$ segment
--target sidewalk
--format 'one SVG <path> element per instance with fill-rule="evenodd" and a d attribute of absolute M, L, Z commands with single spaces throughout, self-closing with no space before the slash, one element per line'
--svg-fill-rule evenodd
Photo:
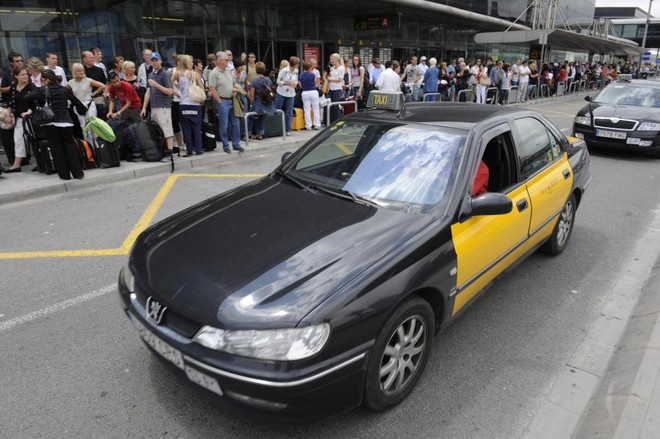
<path fill-rule="evenodd" d="M 0 204 L 13 202 L 76 190 L 86 189 L 100 185 L 158 174 L 169 174 L 171 167 L 169 158 L 159 162 L 147 162 L 143 161 L 133 162 L 122 161 L 119 167 L 104 169 L 92 169 L 85 172 L 85 178 L 81 180 L 60 180 L 56 174 L 48 175 L 30 171 L 35 165 L 34 157 L 28 166 L 23 166 L 21 173 L 0 174 Z M 281 147 L 283 151 L 292 151 L 321 131 L 295 131 L 284 140 L 281 136 L 268 138 L 260 141 L 251 140 L 247 146 L 242 142 L 247 151 L 241 153 L 234 151 L 230 154 L 225 153 L 220 146 L 211 152 L 206 152 L 202 155 L 185 158 L 174 156 L 175 172 L 188 172 L 192 169 L 235 161 L 261 150 Z M 8 168 L 7 161 L 5 154 L 0 152 L 0 161 L 3 167 Z"/>

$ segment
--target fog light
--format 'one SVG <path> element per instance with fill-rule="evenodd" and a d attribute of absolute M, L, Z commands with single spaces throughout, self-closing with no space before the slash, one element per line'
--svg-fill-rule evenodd
<path fill-rule="evenodd" d="M 642 146 L 651 146 L 653 145 L 653 141 L 640 141 L 639 145 Z"/>
<path fill-rule="evenodd" d="M 575 133 L 575 137 L 580 139 L 583 140 L 584 140 L 584 134 L 580 133 Z"/>
<path fill-rule="evenodd" d="M 640 145 L 641 139 L 639 138 L 632 138 L 632 137 L 627 139 L 626 143 L 632 145 Z"/>

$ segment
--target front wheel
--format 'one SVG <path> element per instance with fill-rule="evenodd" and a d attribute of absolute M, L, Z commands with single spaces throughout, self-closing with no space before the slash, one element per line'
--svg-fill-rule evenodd
<path fill-rule="evenodd" d="M 386 322 L 378 337 L 369 361 L 365 386 L 364 406 L 376 411 L 383 411 L 398 404 L 407 397 L 418 381 L 424 369 L 429 356 L 434 336 L 434 317 L 433 312 L 428 302 L 420 298 L 416 297 L 404 303 Z"/>
<path fill-rule="evenodd" d="M 547 254 L 553 255 L 558 255 L 563 252 L 567 245 L 572 232 L 577 205 L 575 196 L 572 193 L 564 206 L 560 214 L 556 225 L 551 236 L 545 244 L 541 247 L 541 251 Z"/>

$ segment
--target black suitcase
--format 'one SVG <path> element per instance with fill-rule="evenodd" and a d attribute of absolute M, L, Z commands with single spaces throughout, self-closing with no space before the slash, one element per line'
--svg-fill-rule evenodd
<path fill-rule="evenodd" d="M 24 139 L 27 151 L 32 153 L 35 158 L 37 166 L 36 169 L 40 172 L 49 175 L 54 174 L 56 171 L 50 150 L 48 141 L 42 137 L 40 131 L 35 130 L 30 117 L 26 117 L 24 120 Z"/>
<path fill-rule="evenodd" d="M 109 142 L 98 137 L 94 140 L 94 147 L 99 168 L 107 168 L 120 166 L 120 157 L 119 150 L 115 142 Z"/>
<path fill-rule="evenodd" d="M 265 137 L 275 137 L 283 135 L 282 124 L 282 118 L 281 113 L 272 113 L 265 116 Z"/>
<path fill-rule="evenodd" d="M 216 128 L 217 124 L 208 122 L 202 122 L 202 142 L 204 151 L 211 151 L 215 150 L 217 145 Z"/>

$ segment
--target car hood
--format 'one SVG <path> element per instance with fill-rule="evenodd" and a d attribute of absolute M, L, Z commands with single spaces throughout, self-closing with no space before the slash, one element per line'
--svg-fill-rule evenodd
<path fill-rule="evenodd" d="M 200 323 L 228 329 L 258 329 L 292 327 L 349 280 L 404 242 L 432 220 L 427 216 L 404 213 L 362 204 L 320 193 L 315 194 L 279 180 L 267 177 L 196 205 L 151 227 L 138 237 L 129 261 L 136 278 L 137 287 L 154 296 L 181 315 Z"/>
<path fill-rule="evenodd" d="M 622 119 L 653 121 L 660 122 L 660 110 L 650 108 L 635 106 L 623 105 L 619 106 L 606 104 L 597 103 L 593 102 L 585 107 L 577 114 L 581 116 L 589 116 L 590 107 L 594 117 L 616 117 Z"/>

